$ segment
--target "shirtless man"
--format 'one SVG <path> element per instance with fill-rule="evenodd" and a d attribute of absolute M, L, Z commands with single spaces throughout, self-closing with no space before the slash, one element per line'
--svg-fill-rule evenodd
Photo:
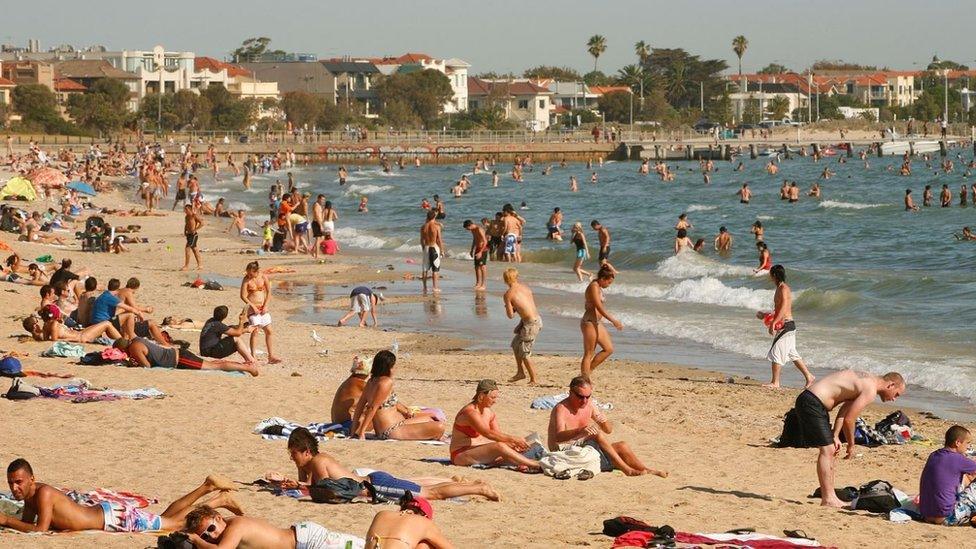
<path fill-rule="evenodd" d="M 547 240 L 562 241 L 561 223 L 563 219 L 563 215 L 560 208 L 555 207 L 547 222 Z"/>
<path fill-rule="evenodd" d="M 312 217 L 311 228 L 314 239 L 314 243 L 311 250 L 311 256 L 317 260 L 322 239 L 324 236 L 323 226 L 325 222 L 324 203 L 325 205 L 325 195 L 318 194 L 312 208 Z"/>
<path fill-rule="evenodd" d="M 241 284 L 240 297 L 248 307 L 249 322 L 254 329 L 250 335 L 250 354 L 255 357 L 257 335 L 259 330 L 264 331 L 269 364 L 276 364 L 283 361 L 274 355 L 272 345 L 271 316 L 267 309 L 271 294 L 269 279 L 260 272 L 258 261 L 253 261 L 246 266 L 246 272 Z"/>
<path fill-rule="evenodd" d="M 246 548 L 308 549 L 326 549 L 340 547 L 351 549 L 362 549 L 366 543 L 361 538 L 330 530 L 316 523 L 308 521 L 299 522 L 287 528 L 279 528 L 262 519 L 244 516 L 224 517 L 209 505 L 204 504 L 195 508 L 185 516 L 185 529 L 191 542 L 197 549 Z"/>
<path fill-rule="evenodd" d="M 771 320 L 768 324 L 768 333 L 774 336 L 773 342 L 767 354 L 767 358 L 772 364 L 772 378 L 770 382 L 763 387 L 780 388 L 780 377 L 782 366 L 791 360 L 805 378 L 805 387 L 810 387 L 814 382 L 814 376 L 810 373 L 796 349 L 796 328 L 792 313 L 792 291 L 785 281 L 785 268 L 781 265 L 773 265 L 769 271 L 769 275 L 776 287 L 774 298 L 774 309 Z M 756 315 L 758 319 L 764 319 L 768 313 L 760 310 Z"/>
<path fill-rule="evenodd" d="M 19 501 L 25 501 L 21 519 L 0 513 L 0 526 L 23 532 L 102 530 L 108 532 L 142 532 L 181 529 L 184 518 L 199 499 L 214 492 L 222 492 L 206 502 L 211 506 L 224 508 L 236 514 L 242 514 L 240 506 L 227 492 L 236 489 L 230 482 L 215 476 L 209 476 L 202 485 L 174 502 L 160 516 L 127 504 L 105 501 L 97 505 L 80 505 L 56 488 L 36 481 L 31 465 L 25 459 L 16 459 L 7 467 L 7 482 L 14 498 Z"/>
<path fill-rule="evenodd" d="M 788 195 L 789 197 L 788 202 L 792 204 L 799 202 L 800 191 L 798 186 L 795 181 L 791 183 L 789 188 Z"/>
<path fill-rule="evenodd" d="M 427 210 L 426 221 L 420 230 L 420 235 L 423 259 L 422 283 L 425 293 L 427 288 L 427 273 L 431 273 L 433 292 L 439 293 L 439 274 L 441 258 L 445 252 L 442 236 L 442 225 L 436 220 L 437 209 Z"/>
<path fill-rule="evenodd" d="M 930 185 L 926 185 L 923 191 L 923 207 L 930 207 L 934 199 L 932 190 Z"/>
<path fill-rule="evenodd" d="M 183 265 L 180 270 L 185 271 L 189 269 L 191 254 L 195 259 L 198 271 L 202 269 L 201 256 L 198 247 L 199 230 L 203 227 L 204 223 L 202 216 L 195 212 L 191 205 L 188 204 L 184 206 L 185 219 L 184 234 L 186 238 L 185 253 L 185 260 Z"/>
<path fill-rule="evenodd" d="M 919 207 L 915 204 L 911 195 L 911 189 L 906 189 L 904 199 L 905 211 L 918 211 Z"/>
<path fill-rule="evenodd" d="M 486 290 L 487 265 L 488 257 L 488 240 L 484 228 L 468 219 L 463 222 L 463 228 L 472 233 L 472 243 L 470 249 L 470 254 L 473 259 L 475 276 L 475 291 Z"/>
<path fill-rule="evenodd" d="M 611 236 L 609 229 L 602 225 L 597 219 L 591 220 L 591 228 L 597 232 L 599 243 L 599 248 L 598 263 L 601 268 L 605 266 L 609 268 L 616 275 L 614 267 L 609 263 Z"/>
<path fill-rule="evenodd" d="M 35 341 L 64 341 L 80 343 L 90 343 L 104 335 L 114 339 L 121 336 L 111 323 L 106 321 L 87 326 L 84 330 L 80 331 L 71 330 L 62 323 L 62 318 L 59 310 L 54 304 L 43 307 L 40 313 L 41 320 L 32 315 L 25 318 L 22 322 L 22 327 L 29 332 Z"/>
<path fill-rule="evenodd" d="M 842 431 L 848 444 L 845 459 L 853 458 L 855 441 L 854 430 L 856 420 L 865 407 L 879 395 L 884 403 L 893 401 L 906 391 L 905 379 L 898 373 L 890 372 L 881 377 L 872 374 L 850 370 L 843 370 L 826 376 L 807 388 L 797 397 L 794 408 L 802 435 L 800 443 L 801 447 L 818 448 L 817 471 L 821 494 L 821 505 L 840 508 L 846 505 L 835 495 L 834 484 L 835 459 L 841 448 L 840 435 Z M 829 411 L 841 406 L 831 430 Z"/>
<path fill-rule="evenodd" d="M 172 210 L 175 211 L 176 207 L 181 201 L 186 204 L 187 193 L 186 188 L 187 183 L 183 173 L 181 172 L 177 180 L 177 188 Z"/>
<path fill-rule="evenodd" d="M 952 194 L 947 184 L 943 184 L 942 189 L 940 195 L 940 201 L 941 207 L 946 208 L 951 207 L 952 198 Z"/>
<path fill-rule="evenodd" d="M 752 193 L 748 186 L 748 183 L 743 183 L 741 189 L 735 193 L 740 198 L 740 203 L 745 204 L 749 204 L 751 197 Z"/>
<path fill-rule="evenodd" d="M 237 213 L 228 212 L 229 217 L 232 219 L 232 223 L 228 228 L 227 232 L 229 232 L 236 229 L 240 237 L 254 237 L 259 236 L 257 232 L 247 227 L 247 219 L 245 210 L 237 210 Z"/>
<path fill-rule="evenodd" d="M 509 384 L 526 378 L 527 370 L 530 386 L 535 386 L 537 382 L 536 373 L 530 359 L 534 343 L 543 326 L 542 321 L 537 309 L 531 289 L 518 280 L 518 270 L 509 267 L 503 274 L 503 280 L 509 287 L 503 297 L 507 316 L 511 319 L 516 314 L 520 316 L 520 321 L 513 331 L 515 335 L 511 343 L 515 358 L 517 369 L 516 375 L 509 379 Z"/>
<path fill-rule="evenodd" d="M 424 498 L 416 498 L 416 497 L 405 497 L 400 500 L 400 511 L 380 511 L 375 515 L 367 532 L 366 549 L 377 549 L 389 547 L 387 540 L 396 542 L 395 546 L 407 549 L 421 548 L 428 549 L 453 549 L 454 545 L 448 540 L 433 521 L 433 508 Z"/>
<path fill-rule="evenodd" d="M 350 423 L 359 398 L 362 394 L 369 375 L 369 366 L 357 355 L 351 368 L 349 377 L 340 384 L 334 395 L 331 406 L 331 423 Z"/>
<path fill-rule="evenodd" d="M 407 491 L 434 500 L 440 500 L 471 495 L 478 495 L 497 502 L 501 497 L 484 481 L 458 481 L 446 479 L 436 479 L 424 484 L 405 479 L 400 479 L 382 471 L 375 471 L 364 477 L 355 474 L 328 454 L 319 452 L 317 439 L 305 427 L 298 427 L 289 435 L 288 446 L 288 454 L 297 467 L 298 478 L 297 482 L 289 479 L 284 480 L 285 486 L 313 485 L 323 479 L 352 479 L 358 482 L 369 482 L 377 493 L 388 499 L 397 499 Z M 364 486 L 361 496 L 368 497 L 369 493 Z"/>
<path fill-rule="evenodd" d="M 719 233 L 714 240 L 713 245 L 715 250 L 721 253 L 731 251 L 733 243 L 733 238 L 725 226 L 720 226 Z"/>
<path fill-rule="evenodd" d="M 514 209 L 510 204 L 506 204 L 503 208 L 503 216 L 501 221 L 503 238 L 503 256 L 505 261 L 512 262 L 520 262 L 520 257 L 519 242 L 523 227 L 524 219 L 516 213 Z"/>
<path fill-rule="evenodd" d="M 574 446 L 590 446 L 599 452 L 600 456 L 601 471 L 608 472 L 619 469 L 628 476 L 639 476 L 649 473 L 664 478 L 668 476 L 667 471 L 659 471 L 646 467 L 634 453 L 626 442 L 610 442 L 608 437 L 613 431 L 613 426 L 605 416 L 593 406 L 591 381 L 583 376 L 572 378 L 569 388 L 569 395 L 552 409 L 548 428 L 547 443 L 549 451 L 556 451 Z"/>

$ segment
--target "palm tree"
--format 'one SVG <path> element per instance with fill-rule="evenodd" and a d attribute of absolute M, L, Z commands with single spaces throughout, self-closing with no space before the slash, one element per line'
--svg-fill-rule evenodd
<path fill-rule="evenodd" d="M 619 69 L 615 79 L 617 83 L 626 85 L 636 92 L 641 88 L 641 84 L 645 77 L 644 69 L 639 65 L 630 64 Z"/>
<path fill-rule="evenodd" d="M 741 64 L 742 58 L 748 46 L 748 41 L 745 36 L 739 35 L 733 39 L 732 44 L 734 53 L 738 56 L 738 73 L 741 78 L 742 72 L 742 66 Z"/>
<path fill-rule="evenodd" d="M 587 50 L 590 55 L 594 57 L 594 73 L 597 69 L 597 61 L 600 55 L 606 51 L 607 46 L 605 37 L 601 35 L 593 35 L 587 43 Z"/>
<path fill-rule="evenodd" d="M 635 44 L 635 52 L 639 59 L 641 66 L 645 65 L 650 55 L 651 51 L 651 47 L 645 41 L 641 40 Z"/>

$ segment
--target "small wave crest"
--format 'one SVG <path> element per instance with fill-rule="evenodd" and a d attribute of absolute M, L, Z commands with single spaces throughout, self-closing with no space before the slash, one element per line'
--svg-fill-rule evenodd
<path fill-rule="evenodd" d="M 345 189 L 344 196 L 361 195 L 369 195 L 393 189 L 394 187 L 390 185 L 375 185 L 367 184 L 363 185 L 353 184 Z"/>
<path fill-rule="evenodd" d="M 859 210 L 886 206 L 886 204 L 874 204 L 854 203 L 830 200 L 824 200 L 819 205 L 820 208 L 849 209 Z"/>
<path fill-rule="evenodd" d="M 719 207 L 713 206 L 695 204 L 688 206 L 685 210 L 685 212 L 692 213 L 690 212 L 709 211 L 715 210 Z"/>
<path fill-rule="evenodd" d="M 230 211 L 235 212 L 238 210 L 251 211 L 252 208 L 243 202 L 237 201 L 232 201 L 227 203 L 227 209 Z"/>
<path fill-rule="evenodd" d="M 728 287 L 716 278 L 684 279 L 671 287 L 651 285 L 616 283 L 606 289 L 605 293 L 612 296 L 617 295 L 636 298 L 684 303 L 693 303 L 745 308 L 753 310 L 768 308 L 772 305 L 774 291 L 758 289 Z M 582 293 L 586 287 L 585 281 L 577 283 L 541 283 L 541 287 L 569 293 Z"/>
<path fill-rule="evenodd" d="M 343 245 L 357 248 L 368 249 L 379 249 L 384 247 L 388 241 L 378 237 L 361 233 L 354 228 L 348 227 L 340 227 L 334 231 L 335 238 Z"/>
<path fill-rule="evenodd" d="M 706 277 L 742 277 L 754 275 L 753 269 L 743 266 L 726 264 L 718 262 L 693 252 L 685 252 L 665 259 L 658 263 L 654 271 L 658 275 L 666 278 L 677 279 L 682 279 Z"/>

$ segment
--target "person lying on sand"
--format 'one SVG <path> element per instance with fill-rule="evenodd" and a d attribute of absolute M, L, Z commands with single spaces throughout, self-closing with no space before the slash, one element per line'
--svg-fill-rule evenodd
<path fill-rule="evenodd" d="M 966 453 L 972 440 L 971 432 L 964 427 L 956 425 L 946 430 L 944 447 L 930 454 L 921 475 L 919 493 L 919 510 L 926 522 L 950 526 L 965 525 L 976 526 L 976 481 L 976 462 L 968 458 Z"/>
<path fill-rule="evenodd" d="M 24 532 L 103 530 L 107 532 L 140 532 L 179 529 L 183 527 L 184 519 L 196 502 L 205 496 L 214 492 L 221 492 L 205 502 L 209 505 L 226 509 L 238 515 L 243 514 L 238 504 L 228 492 L 236 489 L 230 482 L 216 476 L 209 476 L 200 486 L 174 502 L 160 515 L 123 503 L 104 501 L 96 505 L 81 505 L 76 503 L 60 490 L 46 484 L 36 482 L 31 465 L 25 459 L 16 459 L 7 467 L 7 482 L 14 498 L 25 503 L 21 519 L 0 514 L 0 526 Z"/>
<path fill-rule="evenodd" d="M 365 543 L 363 539 L 339 532 L 331 531 L 316 523 L 308 521 L 299 522 L 287 528 L 278 528 L 264 520 L 255 517 L 239 516 L 225 517 L 209 504 L 204 504 L 195 508 L 185 516 L 185 530 L 194 546 L 201 549 L 248 547 L 273 547 L 277 549 L 326 549 L 338 547 L 349 549 L 362 549 Z"/>
<path fill-rule="evenodd" d="M 56 305 L 51 304 L 44 307 L 40 313 L 41 320 L 34 316 L 29 316 L 22 321 L 23 328 L 30 333 L 32 338 L 36 341 L 64 341 L 78 343 L 90 343 L 104 335 L 114 339 L 120 337 L 120 333 L 107 320 L 87 327 L 81 331 L 72 330 L 63 324 L 60 311 Z"/>
<path fill-rule="evenodd" d="M 526 457 L 521 453 L 530 448 L 525 439 L 503 433 L 499 428 L 496 414 L 491 408 L 498 399 L 499 392 L 497 383 L 489 378 L 479 382 L 473 400 L 461 409 L 455 417 L 451 440 L 450 455 L 452 464 L 459 466 L 469 466 L 477 464 L 512 465 L 537 469 L 541 466 L 538 461 Z"/>
<path fill-rule="evenodd" d="M 369 482 L 377 493 L 389 499 L 400 498 L 407 490 L 432 500 L 440 500 L 472 495 L 482 496 L 492 501 L 497 501 L 501 498 L 490 485 L 482 481 L 470 481 L 456 477 L 457 480 L 435 479 L 418 479 L 419 482 L 395 477 L 385 472 L 376 471 L 364 477 L 356 475 L 331 456 L 318 451 L 318 440 L 305 428 L 299 427 L 289 435 L 288 450 L 290 457 L 297 467 L 299 479 L 291 482 L 285 481 L 286 485 L 313 484 L 322 479 L 335 479 L 348 478 L 361 482 Z M 369 494 L 365 488 L 360 495 L 366 498 Z"/>
<path fill-rule="evenodd" d="M 399 402 L 393 387 L 393 379 L 396 357 L 391 351 L 382 350 L 374 357 L 371 370 L 371 375 L 357 404 L 351 429 L 351 436 L 364 439 L 367 431 L 371 428 L 381 440 L 391 439 L 400 440 L 438 440 L 444 435 L 445 425 L 426 413 L 414 413 L 410 408 Z"/>
<path fill-rule="evenodd" d="M 140 367 L 156 367 L 182 369 L 199 370 L 241 371 L 256 377 L 259 373 L 257 367 L 253 364 L 222 360 L 205 360 L 184 349 L 165 347 L 145 338 L 138 337 L 133 339 L 120 338 L 115 341 L 113 346 L 127 353 L 129 357 L 129 365 Z"/>
<path fill-rule="evenodd" d="M 668 472 L 651 469 L 645 466 L 624 441 L 611 443 L 607 435 L 612 433 L 613 427 L 609 420 L 592 405 L 592 385 L 587 377 L 577 376 L 571 380 L 568 397 L 555 406 L 551 412 L 548 430 L 548 447 L 550 451 L 556 451 L 571 446 L 591 446 L 600 453 L 601 471 L 608 472 L 618 468 L 628 476 L 637 476 L 650 473 L 664 478 L 668 477 Z"/>
<path fill-rule="evenodd" d="M 409 493 L 400 499 L 400 511 L 381 511 L 374 516 L 366 536 L 366 549 L 376 549 L 392 547 L 411 549 L 418 548 L 453 549 L 454 545 L 448 540 L 433 521 L 433 507 L 423 497 L 416 497 Z"/>

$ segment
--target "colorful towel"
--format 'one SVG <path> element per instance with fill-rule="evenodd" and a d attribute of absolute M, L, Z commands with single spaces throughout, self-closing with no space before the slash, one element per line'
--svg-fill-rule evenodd
<path fill-rule="evenodd" d="M 92 388 L 87 381 L 81 380 L 81 383 L 61 385 L 50 387 L 38 387 L 41 397 L 57 399 L 76 403 L 99 402 L 121 400 L 139 400 L 151 398 L 164 398 L 166 394 L 154 388 L 144 388 L 132 390 L 112 390 Z"/>
<path fill-rule="evenodd" d="M 676 532 L 675 541 L 682 544 L 689 544 L 699 547 L 709 546 L 760 549 L 793 549 L 798 548 L 821 549 L 827 549 L 814 540 L 799 538 L 781 538 L 769 535 L 756 533 L 746 534 L 701 534 L 681 532 Z M 632 547 L 645 547 L 648 541 L 655 538 L 655 534 L 651 532 L 637 531 L 631 531 L 615 538 L 611 548 Z"/>
<path fill-rule="evenodd" d="M 85 355 L 85 351 L 83 346 L 79 344 L 75 344 L 63 341 L 57 341 L 49 348 L 41 353 L 41 357 L 62 357 L 79 358 Z"/>
<path fill-rule="evenodd" d="M 342 438 L 348 436 L 348 431 L 351 423 L 310 423 L 304 425 L 288 421 L 279 417 L 272 417 L 258 423 L 252 431 L 256 434 L 260 434 L 264 440 L 287 440 L 294 428 L 304 427 L 320 440 L 332 438 Z"/>
<path fill-rule="evenodd" d="M 561 394 L 539 397 L 533 400 L 530 406 L 531 409 L 550 410 L 568 397 L 568 393 L 561 393 Z M 614 406 L 610 403 L 600 403 L 594 399 L 592 402 L 598 408 L 606 410 L 612 410 Z"/>
<path fill-rule="evenodd" d="M 117 503 L 131 507 L 144 508 L 150 505 L 158 503 L 158 499 L 149 497 L 134 493 L 122 491 L 115 491 L 107 489 L 97 489 L 87 492 L 58 488 L 70 498 L 77 503 L 81 505 L 96 505 L 104 501 L 107 502 Z"/>
<path fill-rule="evenodd" d="M 299 488 L 284 488 L 282 481 L 273 481 L 261 478 L 250 483 L 250 485 L 260 487 L 258 491 L 263 491 L 268 492 L 276 496 L 283 496 L 297 499 L 309 496 L 308 487 L 303 485 Z"/>

